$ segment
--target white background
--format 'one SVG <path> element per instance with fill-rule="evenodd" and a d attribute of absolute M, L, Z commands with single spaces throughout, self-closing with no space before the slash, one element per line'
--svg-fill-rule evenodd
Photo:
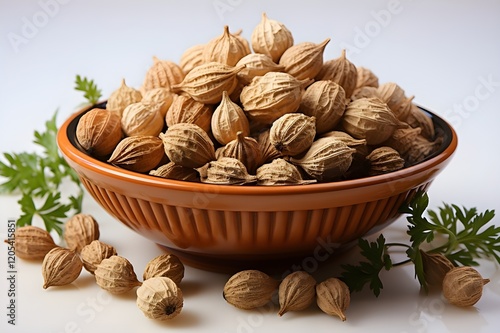
<path fill-rule="evenodd" d="M 329 36 L 331 40 L 325 51 L 325 59 L 338 58 L 341 48 L 348 48 L 350 61 L 373 70 L 382 82 L 393 81 L 401 85 L 408 95 L 415 95 L 415 101 L 449 120 L 458 132 L 459 146 L 451 163 L 432 185 L 429 193 L 432 209 L 444 202 L 500 211 L 500 177 L 498 171 L 498 137 L 500 122 L 500 4 L 499 0 L 459 1 L 376 0 L 354 1 L 253 1 L 245 0 L 173 1 L 0 0 L 0 152 L 33 151 L 33 130 L 44 130 L 44 124 L 58 108 L 58 124 L 75 111 L 83 99 L 82 94 L 73 90 L 76 73 L 94 79 L 107 98 L 124 77 L 129 85 L 139 88 L 153 56 L 177 62 L 185 49 L 220 35 L 225 24 L 233 31 L 243 28 L 243 35 L 248 38 L 263 12 L 284 23 L 292 31 L 296 43 L 307 41 L 319 43 Z M 222 299 L 221 292 L 228 275 L 205 272 L 188 267 L 181 287 L 185 294 L 185 307 L 181 315 L 171 322 L 163 323 L 146 319 L 135 305 L 133 292 L 125 296 L 110 296 L 98 288 L 85 271 L 75 283 L 67 287 L 43 290 L 39 263 L 17 261 L 17 326 L 7 325 L 6 259 L 3 245 L 1 261 L 0 326 L 1 332 L 103 332 L 107 331 L 238 332 L 314 331 L 319 332 L 495 332 L 500 324 L 500 272 L 492 262 L 484 261 L 478 270 L 493 281 L 485 287 L 484 296 L 474 308 L 460 309 L 449 305 L 437 295 L 421 296 L 410 265 L 382 273 L 384 288 L 378 300 L 367 291 L 354 294 L 346 323 L 322 313 L 315 305 L 305 312 L 287 314 L 280 318 L 273 307 L 248 312 L 235 309 Z M 147 261 L 162 252 L 157 246 L 127 229 L 108 215 L 87 195 L 83 211 L 94 215 L 101 225 L 101 240 L 114 245 L 120 254 L 129 258 L 140 277 Z M 18 196 L 0 196 L 0 233 L 5 238 L 7 219 L 19 217 Z M 319 279 L 334 274 L 339 261 L 349 261 L 350 253 L 333 259 L 314 273 Z M 383 232 L 390 241 L 406 240 L 404 218 Z"/>

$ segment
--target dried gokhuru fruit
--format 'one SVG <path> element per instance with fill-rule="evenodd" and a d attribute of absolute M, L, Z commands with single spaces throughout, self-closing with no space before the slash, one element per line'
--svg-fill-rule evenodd
<path fill-rule="evenodd" d="M 111 153 L 122 137 L 122 132 L 120 120 L 120 116 L 118 113 L 110 111 L 104 109 L 94 108 L 83 115 L 78 122 L 76 130 L 76 138 L 81 147 L 90 154 L 97 157 L 102 157 Z"/>
<path fill-rule="evenodd" d="M 94 240 L 89 244 L 83 247 L 80 253 L 80 257 L 82 261 L 84 267 L 89 273 L 93 274 L 98 265 L 105 259 L 117 254 L 116 249 L 112 246 L 104 243 L 98 240 Z"/>
<path fill-rule="evenodd" d="M 335 278 L 328 278 L 328 279 L 320 283 L 316 287 L 316 299 L 318 307 L 327 314 L 334 316 L 338 316 L 342 321 L 346 320 L 345 312 L 348 308 L 350 304 L 350 292 L 348 287 L 342 280 Z"/>
<path fill-rule="evenodd" d="M 99 226 L 96 220 L 91 215 L 87 214 L 80 213 L 75 215 L 68 220 L 65 224 L 64 231 L 63 235 L 66 242 L 67 247 L 73 251 L 80 252 L 84 246 L 89 245 L 93 240 L 98 240 L 100 235 Z"/>
<path fill-rule="evenodd" d="M 443 292 L 443 296 L 452 304 L 463 307 L 471 306 L 477 303 L 482 296 L 483 286 L 489 282 L 489 279 L 485 279 L 480 275 L 478 271 L 471 267 L 465 266 L 460 267 L 455 267 L 448 271 L 444 277 L 442 286 Z"/>
<path fill-rule="evenodd" d="M 42 273 L 44 280 L 43 288 L 46 289 L 52 286 L 61 286 L 69 284 L 78 278 L 81 272 L 83 265 L 77 253 L 68 249 L 60 247 L 54 248 L 46 254 L 42 263 Z"/>
<path fill-rule="evenodd" d="M 116 255 L 114 255 L 106 259 L 103 259 L 100 264 L 98 264 L 94 272 L 96 283 L 103 289 L 113 294 L 120 294 L 125 293 L 142 284 L 137 278 L 132 265 L 126 258 Z"/>
<path fill-rule="evenodd" d="M 275 121 L 273 123 L 270 129 L 269 140 L 280 153 L 285 156 L 295 156 L 300 154 L 310 148 L 314 140 L 316 133 L 316 125 L 315 117 L 309 117 L 300 113 L 290 113 L 282 116 Z"/>
<path fill-rule="evenodd" d="M 270 301 L 278 286 L 279 282 L 263 272 L 256 270 L 245 270 L 237 273 L 230 277 L 224 286 L 223 295 L 224 299 L 229 303 L 234 306 L 241 309 L 254 309 L 265 305 Z"/>
<path fill-rule="evenodd" d="M 24 226 L 16 229 L 14 236 L 14 241 L 12 245 L 14 246 L 16 256 L 23 259 L 34 260 L 38 260 L 43 259 L 48 252 L 57 246 L 49 232 L 41 228 L 34 226 Z M 10 241 L 6 240 L 7 244 Z"/>
<path fill-rule="evenodd" d="M 174 281 L 167 277 L 153 277 L 144 281 L 142 285 L 137 290 L 137 297 L 136 304 L 146 317 L 151 319 L 166 320 L 176 317 L 181 311 L 183 307 L 183 294 L 181 290 Z"/>
<path fill-rule="evenodd" d="M 167 277 L 171 279 L 175 284 L 179 285 L 182 280 L 184 276 L 184 266 L 177 256 L 170 254 L 163 254 L 154 258 L 148 262 L 144 271 L 143 276 L 143 280 L 147 280 L 156 277 Z"/>
<path fill-rule="evenodd" d="M 281 282 L 279 286 L 279 300 L 280 308 L 278 313 L 280 316 L 289 311 L 300 311 L 306 309 L 314 302 L 316 293 L 315 289 L 316 287 L 316 280 L 308 273 L 304 271 L 296 271 L 286 276 Z"/>

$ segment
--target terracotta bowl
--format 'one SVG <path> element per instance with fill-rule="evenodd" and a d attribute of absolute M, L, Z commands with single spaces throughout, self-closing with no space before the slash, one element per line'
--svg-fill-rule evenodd
<path fill-rule="evenodd" d="M 421 163 L 389 174 L 336 182 L 305 185 L 269 187 L 259 186 L 225 186 L 169 180 L 128 171 L 95 159 L 79 149 L 74 133 L 79 119 L 88 109 L 84 109 L 69 117 L 60 128 L 57 138 L 59 147 L 70 166 L 76 170 L 83 184 L 93 198 L 110 214 L 137 233 L 166 248 L 177 255 L 186 263 L 198 268 L 228 272 L 248 268 L 283 267 L 292 263 L 298 264 L 323 260 L 348 244 L 352 244 L 360 237 L 380 230 L 398 218 L 398 208 L 417 191 L 427 189 L 433 180 L 448 164 L 457 146 L 457 135 L 450 125 L 434 114 L 427 112 L 432 119 L 437 130 L 443 133 L 444 139 L 440 149 Z"/>

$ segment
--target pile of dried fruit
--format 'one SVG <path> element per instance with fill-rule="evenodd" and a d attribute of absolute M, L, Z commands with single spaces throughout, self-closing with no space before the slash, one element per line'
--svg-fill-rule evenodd
<path fill-rule="evenodd" d="M 126 258 L 118 255 L 114 247 L 100 241 L 99 225 L 91 215 L 83 214 L 77 214 L 66 222 L 63 235 L 67 247 L 57 246 L 49 232 L 35 226 L 25 226 L 17 229 L 12 244 L 19 258 L 31 260 L 42 260 L 42 274 L 44 281 L 43 288 L 67 285 L 75 281 L 80 275 L 83 268 L 93 275 L 97 284 L 103 289 L 113 294 L 122 294 L 131 291 L 137 287 L 137 305 L 147 318 L 164 320 L 173 318 L 179 314 L 183 306 L 183 295 L 179 285 L 184 276 L 184 265 L 175 255 L 169 254 L 159 255 L 148 262 L 143 272 L 143 282 L 139 281 L 132 265 Z"/>
<path fill-rule="evenodd" d="M 123 79 L 121 86 L 110 95 L 105 109 L 95 108 L 81 117 L 76 130 L 77 141 L 86 152 L 118 167 L 159 177 L 216 184 L 284 185 L 334 181 L 387 173 L 419 162 L 437 149 L 442 138 L 435 130 L 431 119 L 408 98 L 401 87 L 392 82 L 381 84 L 373 72 L 350 62 L 343 51 L 339 58 L 323 61 L 323 54 L 330 38 L 318 44 L 307 42 L 295 44 L 292 34 L 285 25 L 264 15 L 253 31 L 250 42 L 239 33 L 232 33 L 225 26 L 223 34 L 202 45 L 196 45 L 186 50 L 178 63 L 153 57 L 154 63 L 148 71 L 141 89 L 129 88 Z"/>

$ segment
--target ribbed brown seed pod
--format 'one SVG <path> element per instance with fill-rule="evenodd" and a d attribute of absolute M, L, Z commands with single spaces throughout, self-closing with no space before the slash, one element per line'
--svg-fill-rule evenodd
<path fill-rule="evenodd" d="M 279 284 L 275 279 L 260 271 L 256 270 L 244 270 L 232 275 L 226 283 L 223 290 L 223 298 L 230 304 L 241 309 L 254 309 L 266 305 L 271 299 Z"/>
<path fill-rule="evenodd" d="M 97 222 L 92 215 L 80 213 L 72 216 L 65 224 L 64 229 L 63 236 L 65 240 L 67 248 L 73 251 L 80 252 L 84 246 L 88 245 L 93 241 L 99 239 L 100 235 L 99 226 Z"/>
<path fill-rule="evenodd" d="M 93 274 L 98 265 L 105 259 L 117 254 L 116 249 L 112 246 L 104 243 L 98 240 L 94 240 L 89 244 L 83 247 L 81 251 L 80 256 L 84 267 L 89 273 Z"/>
<path fill-rule="evenodd" d="M 226 91 L 224 91 L 221 102 L 217 107 L 213 113 L 211 120 L 212 134 L 218 142 L 224 145 L 235 139 L 238 132 L 242 132 L 243 136 L 248 136 L 250 132 L 250 128 L 248 120 L 244 112 L 239 105 L 233 102 L 229 97 Z"/>
<path fill-rule="evenodd" d="M 249 173 L 254 174 L 256 170 L 262 163 L 262 156 L 258 142 L 253 138 L 244 136 L 243 132 L 239 131 L 241 132 L 237 132 L 236 138 L 229 142 L 224 146 L 217 149 L 216 152 L 216 158 L 219 159 L 222 157 L 229 157 L 236 158 L 244 164 L 246 168 Z"/>
<path fill-rule="evenodd" d="M 144 270 L 143 275 L 143 280 L 150 279 L 156 277 L 167 277 L 171 279 L 175 284 L 179 285 L 184 277 L 184 273 L 185 269 L 183 264 L 178 257 L 172 254 L 162 254 L 150 260 L 147 264 Z"/>
<path fill-rule="evenodd" d="M 386 173 L 398 170 L 403 168 L 405 164 L 405 161 L 396 150 L 390 147 L 382 146 L 374 149 L 366 158 L 369 162 L 370 168 L 369 175 L 377 175 Z"/>
<path fill-rule="evenodd" d="M 175 94 L 170 91 L 169 89 L 165 88 L 156 88 L 147 91 L 144 95 L 141 103 L 151 108 L 156 108 L 160 113 L 162 118 L 165 118 L 167 112 L 173 101 Z"/>
<path fill-rule="evenodd" d="M 412 165 L 416 164 L 420 162 L 430 155 L 439 147 L 442 142 L 443 138 L 441 136 L 434 141 L 430 141 L 421 135 L 417 135 L 411 143 L 411 147 L 408 150 L 403 156 L 408 165 Z"/>
<path fill-rule="evenodd" d="M 301 167 L 307 174 L 321 182 L 333 181 L 336 180 L 346 172 L 351 164 L 353 159 L 353 155 L 356 150 L 347 146 L 346 144 L 334 138 L 321 138 L 316 140 L 302 158 L 290 158 L 290 162 Z"/>
<path fill-rule="evenodd" d="M 42 273 L 44 281 L 43 289 L 53 286 L 61 286 L 69 284 L 76 280 L 80 274 L 83 266 L 79 256 L 75 252 L 65 248 L 59 247 L 55 247 L 46 254 L 42 263 Z"/>
<path fill-rule="evenodd" d="M 377 88 L 377 93 L 381 101 L 387 104 L 389 108 L 393 111 L 394 114 L 398 119 L 403 120 L 408 116 L 409 110 L 405 113 L 400 114 L 399 111 L 405 111 L 401 107 L 404 103 L 406 99 L 404 90 L 397 84 L 392 82 L 388 82 L 381 85 Z"/>
<path fill-rule="evenodd" d="M 351 100 L 354 100 L 362 98 L 379 98 L 377 88 L 368 86 L 364 86 L 362 87 L 356 88 L 351 96 Z"/>
<path fill-rule="evenodd" d="M 412 146 L 415 139 L 419 136 L 421 132 L 421 128 L 413 128 L 409 126 L 405 127 L 396 129 L 388 140 L 384 141 L 383 145 L 391 147 L 399 152 L 400 155 L 402 156 L 406 155 L 408 151 Z"/>
<path fill-rule="evenodd" d="M 165 157 L 162 140 L 155 136 L 133 136 L 124 138 L 117 146 L 108 160 L 108 162 L 118 167 L 137 172 L 144 173 L 148 172 L 157 166 Z"/>
<path fill-rule="evenodd" d="M 224 185 L 243 185 L 255 182 L 257 180 L 256 176 L 249 174 L 244 164 L 236 158 L 226 157 L 221 157 L 220 159 L 208 163 L 201 168 L 197 169 L 200 174 L 201 181 L 204 183 Z"/>
<path fill-rule="evenodd" d="M 267 55 L 258 53 L 251 53 L 240 59 L 236 66 L 245 65 L 245 68 L 240 71 L 237 75 L 239 80 L 246 85 L 250 83 L 254 77 L 258 76 L 262 76 L 269 72 L 282 72 L 285 70 L 285 66 L 277 64 Z"/>
<path fill-rule="evenodd" d="M 367 87 L 372 87 L 377 88 L 379 85 L 379 80 L 377 76 L 369 69 L 364 67 L 356 67 L 357 69 L 357 81 L 356 88 Z"/>
<path fill-rule="evenodd" d="M 490 282 L 490 279 L 484 279 L 476 269 L 468 266 L 463 266 L 459 267 L 456 267 L 447 272 L 444 278 L 442 287 L 443 291 L 443 296 L 452 304 L 463 307 L 472 306 L 478 302 L 482 295 L 484 285 Z"/>
<path fill-rule="evenodd" d="M 256 135 L 254 136 L 259 144 L 260 149 L 262 157 L 262 163 L 267 163 L 273 161 L 274 159 L 282 157 L 281 153 L 276 149 L 269 139 L 270 133 L 269 127 L 266 129 L 261 131 Z"/>
<path fill-rule="evenodd" d="M 428 286 L 441 288 L 443 281 L 444 277 L 449 271 L 455 267 L 451 261 L 444 255 L 440 253 L 428 253 L 424 251 L 420 250 L 420 253 L 422 258 L 422 262 L 425 281 Z"/>
<path fill-rule="evenodd" d="M 260 53 L 268 55 L 273 61 L 277 63 L 285 50 L 292 46 L 294 42 L 291 32 L 287 29 L 285 25 L 273 19 L 269 19 L 264 12 L 259 23 L 254 29 L 251 36 L 251 41 L 252 47 L 255 53 Z"/>
<path fill-rule="evenodd" d="M 365 139 L 369 145 L 378 145 L 390 138 L 394 131 L 401 123 L 394 115 L 387 105 L 377 98 L 362 98 L 350 102 L 347 106 L 342 119 L 342 125 L 346 132 L 357 139 Z"/>
<path fill-rule="evenodd" d="M 348 287 L 342 280 L 335 278 L 329 278 L 316 285 L 317 304 L 320 309 L 327 314 L 334 316 L 338 316 L 342 321 L 346 320 L 345 312 L 348 308 L 350 304 L 350 292 Z"/>
<path fill-rule="evenodd" d="M 284 278 L 280 283 L 278 292 L 280 308 L 278 314 L 281 316 L 289 311 L 300 311 L 306 309 L 314 302 L 316 294 L 315 288 L 316 286 L 316 279 L 308 273 L 304 271 L 295 271 Z"/>
<path fill-rule="evenodd" d="M 192 69 L 204 63 L 203 54 L 204 49 L 206 44 L 197 44 L 185 50 L 180 59 L 179 65 L 185 74 L 189 73 Z"/>
<path fill-rule="evenodd" d="M 43 259 L 48 252 L 57 246 L 49 232 L 41 228 L 34 226 L 25 226 L 17 228 L 14 234 L 14 241 L 13 245 L 15 249 L 16 256 L 23 259 L 34 260 L 38 260 Z"/>
<path fill-rule="evenodd" d="M 316 135 L 315 117 L 309 117 L 301 113 L 290 113 L 282 116 L 275 121 L 273 123 L 270 129 L 269 140 L 280 153 L 284 156 L 295 156 L 300 154 L 307 150 L 312 144 Z"/>
<path fill-rule="evenodd" d="M 165 121 L 160 111 L 160 105 L 147 105 L 141 102 L 128 105 L 123 112 L 121 120 L 121 126 L 124 133 L 128 136 L 156 136 L 164 129 Z"/>
<path fill-rule="evenodd" d="M 270 72 L 262 76 L 254 78 L 250 84 L 244 87 L 241 93 L 240 98 L 243 108 L 250 118 L 262 124 L 270 124 L 284 114 L 296 112 L 299 108 L 303 89 L 310 82 L 309 80 L 299 81 L 289 74 L 277 72 Z"/>
<path fill-rule="evenodd" d="M 171 161 L 179 165 L 190 168 L 198 168 L 215 159 L 215 149 L 213 143 L 207 133 L 197 125 L 193 124 L 180 123 L 169 127 L 165 133 L 161 133 L 160 137 L 163 142 L 165 152 L 169 159 Z"/>
<path fill-rule="evenodd" d="M 122 79 L 121 83 L 119 88 L 111 93 L 107 101 L 106 105 L 106 109 L 110 111 L 114 111 L 121 115 L 126 107 L 131 104 L 136 103 L 141 101 L 143 97 L 140 91 L 126 85 L 125 79 Z"/>
<path fill-rule="evenodd" d="M 182 82 L 172 87 L 174 92 L 178 92 L 183 91 L 190 95 L 196 101 L 206 104 L 215 104 L 221 102 L 223 91 L 227 91 L 230 95 L 238 84 L 237 73 L 242 70 L 244 66 L 233 67 L 223 64 L 215 62 L 208 62 L 200 65 L 194 68 L 187 74 Z"/>
<path fill-rule="evenodd" d="M 356 87 L 357 83 L 357 70 L 356 66 L 347 59 L 345 49 L 343 49 L 341 55 L 339 58 L 329 60 L 324 63 L 322 68 L 318 74 L 315 79 L 318 80 L 331 80 L 337 83 L 343 87 L 345 91 L 346 98 L 349 99 Z"/>
<path fill-rule="evenodd" d="M 213 39 L 207 43 L 203 51 L 203 58 L 204 62 L 217 62 L 231 66 L 235 66 L 239 60 L 249 53 L 246 47 L 239 38 L 230 33 L 228 25 L 225 25 L 223 34 Z"/>
<path fill-rule="evenodd" d="M 431 118 L 422 111 L 419 107 L 412 103 L 410 109 L 410 111 L 405 121 L 407 123 L 414 128 L 421 128 L 422 132 L 421 133 L 425 138 L 432 141 L 435 137 L 435 132 L 434 125 Z"/>
<path fill-rule="evenodd" d="M 153 59 L 153 64 L 148 70 L 145 77 L 143 84 L 140 91 L 144 94 L 149 90 L 162 87 L 163 88 L 171 89 L 172 86 L 180 83 L 184 78 L 184 73 L 182 69 L 175 63 L 171 61 L 165 60 L 161 60 L 154 56 Z"/>
<path fill-rule="evenodd" d="M 252 53 L 249 42 L 246 38 L 242 36 L 243 29 L 239 29 L 239 30 L 233 33 L 232 35 L 237 38 L 238 38 L 244 47 L 247 55 L 251 53 Z"/>
<path fill-rule="evenodd" d="M 106 259 L 103 259 L 100 264 L 98 264 L 94 273 L 97 284 L 103 289 L 113 294 L 123 294 L 142 284 L 137 278 L 132 265 L 126 258 L 116 255 L 114 255 Z"/>
<path fill-rule="evenodd" d="M 285 66 L 285 71 L 299 80 L 308 79 L 314 79 L 321 69 L 323 65 L 323 55 L 325 47 L 329 42 L 331 38 L 328 38 L 321 43 L 317 44 L 309 42 L 305 42 L 291 46 L 284 52 L 279 61 L 280 65 Z"/>
<path fill-rule="evenodd" d="M 176 164 L 174 162 L 170 162 L 163 165 L 154 170 L 150 170 L 149 174 L 154 176 L 168 179 L 172 179 L 186 181 L 198 181 L 198 174 L 195 169 L 189 168 Z"/>
<path fill-rule="evenodd" d="M 168 320 L 177 316 L 181 311 L 183 307 L 183 292 L 169 277 L 159 277 L 154 277 L 144 281 L 144 282 L 137 290 L 137 298 L 136 303 L 139 308 L 147 318 L 161 320 Z"/>
<path fill-rule="evenodd" d="M 306 115 L 311 117 L 315 117 L 316 121 L 316 133 L 321 134 L 333 130 L 340 121 L 345 110 L 346 104 L 345 91 L 340 85 L 332 81 L 319 80 L 315 82 L 308 87 L 303 94 L 299 110 Z"/>
<path fill-rule="evenodd" d="M 176 95 L 171 105 L 166 114 L 165 120 L 168 127 L 181 123 L 185 123 L 196 124 L 206 132 L 209 133 L 211 126 L 211 121 L 213 110 L 213 106 L 198 102 L 189 96 L 180 95 Z"/>
<path fill-rule="evenodd" d="M 76 138 L 81 147 L 90 154 L 97 157 L 103 157 L 110 154 L 121 139 L 122 137 L 122 132 L 120 116 L 117 112 L 105 110 L 98 108 L 94 108 L 83 115 L 78 122 L 76 130 Z"/>
<path fill-rule="evenodd" d="M 288 162 L 281 158 L 276 158 L 270 163 L 264 164 L 258 168 L 256 172 L 257 180 L 257 185 L 271 186 L 294 185 L 299 185 L 315 183 L 317 180 L 304 180 L 300 172 L 295 165 Z"/>

